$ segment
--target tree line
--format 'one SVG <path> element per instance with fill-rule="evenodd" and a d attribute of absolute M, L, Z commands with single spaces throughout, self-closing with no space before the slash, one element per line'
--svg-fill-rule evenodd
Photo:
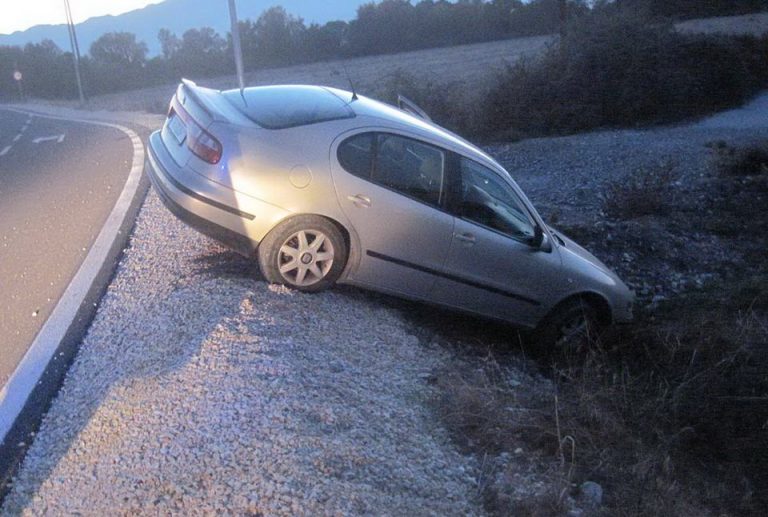
<path fill-rule="evenodd" d="M 323 24 L 308 24 L 278 6 L 268 9 L 255 20 L 242 20 L 239 25 L 246 70 L 313 62 L 553 33 L 560 29 L 566 16 L 570 19 L 583 17 L 595 10 L 620 7 L 635 9 L 662 16 L 692 16 L 691 4 L 701 4 L 698 13 L 715 14 L 765 8 L 766 0 L 710 0 L 706 3 L 678 0 L 534 0 L 525 3 L 520 0 L 460 0 L 453 2 L 442 0 L 422 0 L 415 4 L 408 0 L 383 0 L 362 5 L 351 22 L 334 21 Z M 130 33 L 122 32 L 107 33 L 94 42 L 81 61 L 84 87 L 88 96 L 173 82 L 183 76 L 197 78 L 234 73 L 231 34 L 223 36 L 204 26 L 177 35 L 165 29 L 159 31 L 158 38 L 162 51 L 160 56 L 149 57 L 147 46 Z M 24 76 L 23 86 L 27 95 L 42 98 L 73 98 L 77 96 L 71 55 L 48 40 L 22 47 L 0 47 L 0 98 L 11 99 L 18 97 L 17 85 L 13 79 L 13 70 L 20 70 Z"/>

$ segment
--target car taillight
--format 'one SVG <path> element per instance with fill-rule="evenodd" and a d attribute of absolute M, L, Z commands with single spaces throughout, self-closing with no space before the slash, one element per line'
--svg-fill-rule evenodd
<path fill-rule="evenodd" d="M 218 163 L 221 158 L 222 152 L 222 147 L 219 141 L 209 133 L 204 130 L 196 123 L 193 120 L 187 127 L 187 146 L 193 153 L 203 160 L 209 163 L 214 164 Z"/>
<path fill-rule="evenodd" d="M 216 138 L 200 126 L 178 102 L 174 102 L 171 107 L 170 114 L 176 113 L 184 122 L 186 127 L 186 143 L 188 148 L 197 156 L 203 160 L 211 164 L 215 164 L 220 161 L 222 154 L 222 145 Z"/>

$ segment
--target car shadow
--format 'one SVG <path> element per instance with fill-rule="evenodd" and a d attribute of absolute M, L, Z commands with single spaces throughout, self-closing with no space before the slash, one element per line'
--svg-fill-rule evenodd
<path fill-rule="evenodd" d="M 336 290 L 352 297 L 361 297 L 367 300 L 373 300 L 398 312 L 409 327 L 410 332 L 424 345 L 436 344 L 452 352 L 471 355 L 485 356 L 490 352 L 499 357 L 525 355 L 531 343 L 529 333 L 506 323 L 493 320 L 424 302 L 407 300 L 390 295 L 345 285 L 335 287 Z"/>
<path fill-rule="evenodd" d="M 213 249 L 209 254 L 199 256 L 193 259 L 195 266 L 195 271 L 197 275 L 206 275 L 216 277 L 221 277 L 246 279 L 254 279 L 258 281 L 264 281 L 259 268 L 258 263 L 255 257 L 246 257 L 233 251 L 223 248 Z"/>

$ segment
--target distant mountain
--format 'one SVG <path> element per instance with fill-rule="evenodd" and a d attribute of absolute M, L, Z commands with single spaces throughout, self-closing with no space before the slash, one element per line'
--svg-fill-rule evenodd
<path fill-rule="evenodd" d="M 180 36 L 186 30 L 205 26 L 212 27 L 223 36 L 230 30 L 227 0 L 166 0 L 161 3 L 152 5 L 117 16 L 111 15 L 91 18 L 77 25 L 77 33 L 81 52 L 87 53 L 91 43 L 107 32 L 124 31 L 136 34 L 138 40 L 143 41 L 148 45 L 150 55 L 160 54 L 160 48 L 156 35 L 161 28 L 166 28 Z M 256 19 L 264 11 L 273 5 L 282 5 L 290 14 L 303 18 L 306 24 L 313 22 L 322 24 L 334 20 L 350 20 L 354 18 L 358 7 L 367 0 L 335 0 L 323 2 L 300 0 L 238 0 L 236 4 L 239 19 Z M 36 43 L 44 39 L 51 39 L 63 50 L 70 49 L 66 24 L 56 25 L 41 25 L 7 35 L 0 35 L 0 45 L 15 45 L 22 46 L 28 43 Z"/>

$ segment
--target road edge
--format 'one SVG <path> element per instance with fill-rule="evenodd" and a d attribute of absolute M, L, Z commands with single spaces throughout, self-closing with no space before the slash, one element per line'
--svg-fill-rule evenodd
<path fill-rule="evenodd" d="M 47 320 L 7 383 L 0 390 L 0 505 L 10 488 L 12 478 L 20 465 L 39 425 L 62 384 L 67 371 L 96 312 L 99 300 L 109 284 L 123 249 L 127 242 L 137 214 L 149 186 L 144 171 L 146 153 L 139 135 L 127 127 L 112 123 L 81 118 L 64 117 L 16 108 L 3 107 L 10 111 L 41 117 L 95 125 L 116 129 L 128 136 L 133 146 L 131 169 L 122 191 L 91 248 Z"/>

